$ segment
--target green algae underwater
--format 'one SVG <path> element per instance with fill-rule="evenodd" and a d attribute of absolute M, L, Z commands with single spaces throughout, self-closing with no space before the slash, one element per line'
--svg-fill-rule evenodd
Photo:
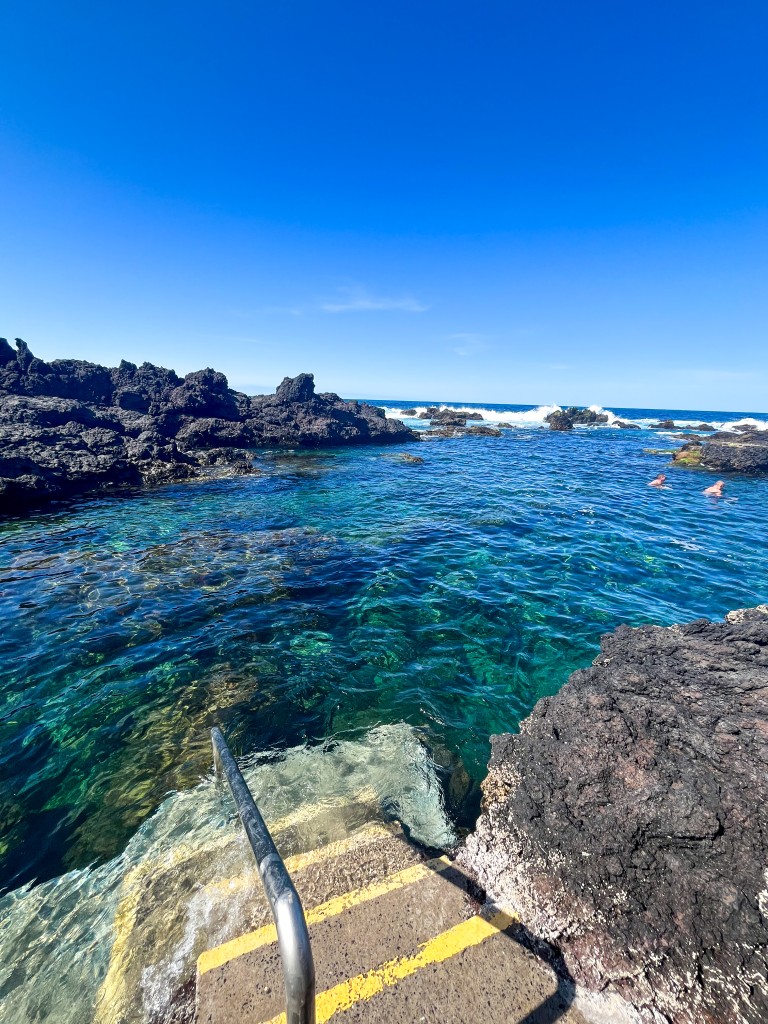
<path fill-rule="evenodd" d="M 85 499 L 0 526 L 3 689 L 0 706 L 0 883 L 0 946 L 17 958 L 0 977 L 0 997 L 21 999 L 6 1020 L 69 1020 L 43 995 L 31 1003 L 19 996 L 55 949 L 63 908 L 47 929 L 39 910 L 66 893 L 67 947 L 83 953 L 81 1020 L 103 976 L 120 880 L 148 847 L 178 842 L 206 829 L 205 813 L 235 841 L 232 815 L 212 800 L 210 726 L 220 723 L 236 755 L 246 755 L 264 783 L 256 794 L 270 821 L 294 801 L 324 802 L 361 793 L 369 779 L 378 813 L 401 820 L 415 838 L 435 846 L 449 845 L 472 820 L 493 732 L 514 730 L 540 697 L 557 692 L 572 671 L 591 662 L 602 634 L 623 623 L 666 625 L 761 602 L 768 588 L 768 511 L 763 480 L 733 477 L 721 502 L 701 495 L 712 474 L 673 470 L 665 492 L 646 487 L 667 460 L 644 452 L 656 434 L 600 429 L 561 434 L 524 427 L 491 437 L 444 440 L 420 446 L 421 466 L 402 459 L 408 447 L 258 453 L 256 477 L 188 483 L 124 495 Z M 89 899 L 99 901 L 98 915 L 83 913 Z M 38 946 L 25 962 L 24 943 Z M 94 942 L 103 953 L 87 962 Z"/>

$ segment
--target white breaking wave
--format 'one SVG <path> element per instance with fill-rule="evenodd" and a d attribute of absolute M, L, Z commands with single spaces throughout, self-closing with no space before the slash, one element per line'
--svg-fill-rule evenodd
<path fill-rule="evenodd" d="M 588 407 L 589 410 L 599 415 L 604 415 L 608 416 L 607 425 L 612 426 L 619 418 L 612 411 L 608 410 L 597 404 L 593 404 Z"/>
<path fill-rule="evenodd" d="M 426 412 L 427 408 L 447 409 L 459 413 L 480 413 L 485 421 L 491 423 L 503 423 L 518 427 L 546 426 L 546 417 L 563 408 L 557 404 L 543 405 L 524 411 L 502 411 L 481 407 L 472 407 L 442 403 L 436 406 L 421 405 L 409 407 L 415 409 L 416 417 L 404 417 L 402 409 L 394 407 L 385 407 L 385 413 L 388 418 L 407 420 L 413 424 L 416 420 L 418 425 L 427 425 L 429 421 L 419 419 L 420 414 Z M 719 430 L 732 430 L 738 427 L 749 426 L 761 431 L 768 430 L 768 420 L 746 417 L 736 420 L 708 420 L 709 425 Z M 604 426 L 613 427 L 621 417 L 598 404 L 592 404 L 586 408 L 600 415 L 608 416 Z M 633 418 L 632 421 L 645 428 L 669 417 L 663 410 L 651 417 Z M 692 429 L 705 421 L 700 417 L 687 419 L 675 418 L 675 429 Z M 630 416 L 627 412 L 625 419 Z"/>
<path fill-rule="evenodd" d="M 450 410 L 459 413 L 479 413 L 485 421 L 493 423 L 504 423 L 523 426 L 544 424 L 548 415 L 562 408 L 558 405 L 544 405 L 525 411 L 502 411 L 481 407 L 470 407 L 457 405 L 441 404 L 437 406 L 415 406 L 416 414 L 416 418 L 428 408 L 437 408 L 441 410 Z M 412 417 L 404 417 L 402 409 L 391 407 L 385 407 L 385 413 L 388 418 L 405 419 L 412 419 Z"/>
<path fill-rule="evenodd" d="M 720 429 L 733 429 L 740 426 L 750 426 L 758 430 L 763 431 L 768 430 L 768 420 L 760 420 L 753 418 L 747 417 L 734 421 L 724 421 L 718 425 Z"/>

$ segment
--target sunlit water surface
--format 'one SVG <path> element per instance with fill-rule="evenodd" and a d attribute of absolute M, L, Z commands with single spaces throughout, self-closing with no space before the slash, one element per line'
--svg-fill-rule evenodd
<path fill-rule="evenodd" d="M 258 477 L 182 484 L 125 496 L 90 499 L 0 526 L 0 659 L 0 890 L 0 1020 L 89 1020 L 106 969 L 120 881 L 145 855 L 211 829 L 236 829 L 219 803 L 211 807 L 209 726 L 220 723 L 235 751 L 262 764 L 258 797 L 272 818 L 303 799 L 317 805 L 369 789 L 381 814 L 402 820 L 415 839 L 448 846 L 472 818 L 493 732 L 514 729 L 541 696 L 557 692 L 573 669 L 590 664 L 602 634 L 620 624 L 671 624 L 765 601 L 768 594 L 768 480 L 729 477 L 724 500 L 701 495 L 713 474 L 672 469 L 668 490 L 649 489 L 646 483 L 670 461 L 643 449 L 675 446 L 661 433 L 600 428 L 555 434 L 501 406 L 500 418 L 515 425 L 499 438 L 468 438 L 381 449 L 258 453 Z M 52 972 L 70 988 L 67 998 L 40 980 Z M 305 753 L 312 756 L 300 773 L 286 768 Z M 425 459 L 422 465 L 403 461 L 406 450 Z"/>

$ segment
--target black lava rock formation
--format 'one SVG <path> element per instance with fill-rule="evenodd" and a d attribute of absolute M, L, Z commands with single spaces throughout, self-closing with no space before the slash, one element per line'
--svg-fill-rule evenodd
<path fill-rule="evenodd" d="M 550 430 L 557 431 L 569 431 L 573 429 L 574 425 L 574 420 L 564 411 L 560 410 L 549 414 L 546 418 L 546 422 L 548 422 Z"/>
<path fill-rule="evenodd" d="M 633 1020 L 679 1024 L 758 1024 L 768 1017 L 768 604 L 731 613 L 721 622 L 700 620 L 676 627 L 621 627 L 604 638 L 592 668 L 575 672 L 559 694 L 539 701 L 516 735 L 494 736 L 482 815 L 460 858 L 496 902 L 513 907 L 531 932 L 556 946 L 577 984 L 604 1001 L 621 998 L 632 1007 Z"/>
<path fill-rule="evenodd" d="M 705 440 L 697 439 L 689 442 L 676 452 L 674 458 L 675 464 L 685 466 L 697 466 L 717 472 L 735 472 L 750 475 L 763 475 L 768 473 L 768 431 L 748 429 L 740 432 L 716 432 Z"/>
<path fill-rule="evenodd" d="M 249 449 L 280 446 L 317 447 L 410 441 L 416 436 L 398 420 L 387 420 L 383 410 L 365 403 L 343 401 L 335 394 L 315 394 L 312 374 L 285 379 L 274 394 L 250 397 L 230 389 L 225 375 L 209 368 L 180 377 L 175 372 L 145 362 L 140 366 L 124 361 L 114 369 L 79 360 L 59 359 L 48 363 L 33 356 L 25 342 L 16 338 L 16 349 L 0 338 L 0 514 L 14 512 L 61 497 L 97 489 L 180 480 L 207 474 L 255 472 Z"/>

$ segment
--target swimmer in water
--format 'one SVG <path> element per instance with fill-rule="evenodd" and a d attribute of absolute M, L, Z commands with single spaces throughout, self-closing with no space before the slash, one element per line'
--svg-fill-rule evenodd
<path fill-rule="evenodd" d="M 703 493 L 708 496 L 719 497 L 723 496 L 724 480 L 718 480 L 712 485 L 704 490 Z"/>
<path fill-rule="evenodd" d="M 666 485 L 666 476 L 664 473 L 660 473 L 655 479 L 649 482 L 648 486 L 658 488 L 664 488 Z"/>

